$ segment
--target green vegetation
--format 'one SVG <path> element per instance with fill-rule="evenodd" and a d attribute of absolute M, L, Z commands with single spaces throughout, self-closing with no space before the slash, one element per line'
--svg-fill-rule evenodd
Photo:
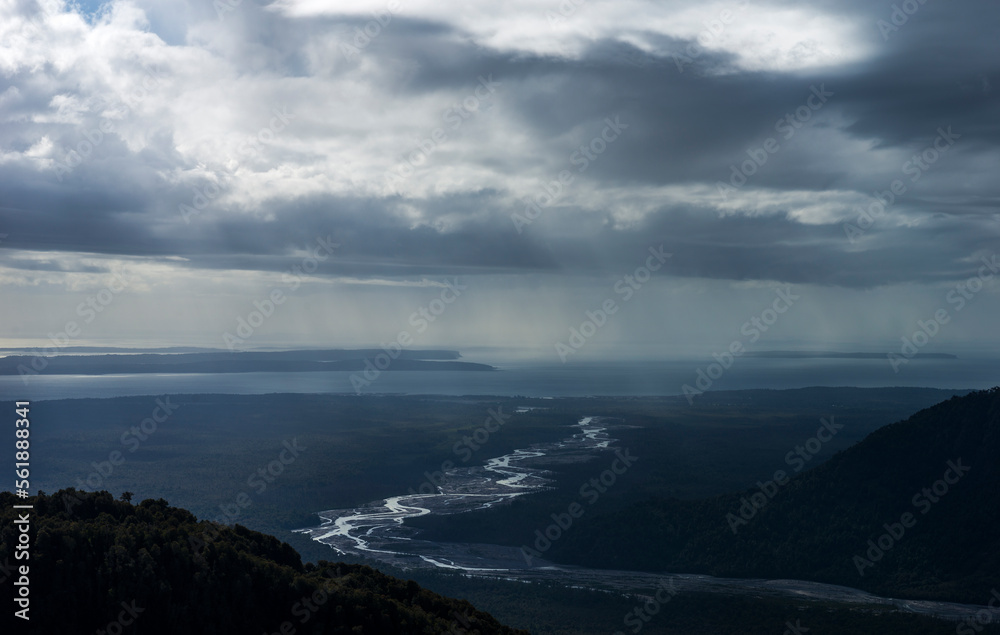
<path fill-rule="evenodd" d="M 49 496 L 41 493 L 31 500 L 34 546 L 29 564 L 31 587 L 30 632 L 70 635 L 99 631 L 144 633 L 148 635 L 185 633 L 196 634 L 303 633 L 316 634 L 361 633 L 463 633 L 500 634 L 516 632 L 464 601 L 447 599 L 419 587 L 416 583 L 392 578 L 364 566 L 323 562 L 303 565 L 297 553 L 287 544 L 237 525 L 232 529 L 199 521 L 188 511 L 168 506 L 167 501 L 147 499 L 136 506 L 113 499 L 109 493 L 79 493 L 68 489 Z M 14 549 L 17 539 L 14 504 L 25 503 L 4 491 L 0 496 L 0 562 L 15 562 Z M 24 623 L 6 609 L 0 618 L 5 632 L 23 632 Z"/>
<path fill-rule="evenodd" d="M 977 478 L 995 478 L 996 429 L 961 423 L 960 408 L 927 419 L 915 436 L 905 424 L 878 429 L 955 395 L 959 390 L 818 388 L 786 391 L 707 392 L 691 407 L 681 398 L 631 398 L 545 399 L 478 397 L 299 395 L 170 395 L 174 411 L 142 439 L 132 431 L 152 414 L 157 397 L 52 401 L 33 403 L 33 484 L 51 492 L 64 487 L 134 493 L 134 500 L 165 498 L 206 520 L 218 519 L 276 535 L 313 563 L 332 556 L 332 550 L 288 530 L 317 524 L 316 511 L 355 506 L 418 488 L 443 464 L 474 465 L 517 448 L 564 438 L 582 415 L 613 417 L 615 443 L 641 458 L 545 556 L 563 562 L 609 567 L 744 576 L 800 577 L 832 581 L 892 594 L 984 604 L 997 580 L 991 514 L 980 501 L 996 500 L 996 493 Z M 785 619 L 808 614 L 812 632 L 887 632 L 944 632 L 939 621 L 866 608 L 791 603 L 761 598 L 688 595 L 643 628 L 642 633 L 751 632 L 758 628 L 780 633 Z M 379 566 L 385 572 L 411 577 L 438 593 L 467 599 L 508 624 L 541 633 L 630 631 L 621 620 L 637 600 L 603 593 L 395 571 Z M 607 467 L 604 458 L 550 466 L 554 489 L 517 500 L 510 506 L 456 516 L 418 519 L 433 539 L 523 545 L 578 493 L 579 486 Z M 866 549 L 866 529 L 899 519 L 915 491 L 941 477 L 947 459 L 913 454 L 917 446 L 956 458 L 949 450 L 971 448 L 983 454 L 960 454 L 974 469 L 902 541 L 859 579 L 850 558 Z M 815 434 L 821 418 L 833 418 L 844 427 L 810 461 L 807 468 L 734 537 L 725 519 L 733 504 L 786 465 L 786 453 Z M 492 409 L 511 417 L 463 462 L 455 447 L 482 425 Z M 863 438 L 880 439 L 880 448 L 841 465 L 826 486 L 805 487 Z M 296 440 L 303 449 L 291 463 L 276 466 L 287 441 Z M 830 506 L 840 499 L 870 501 L 858 508 Z M 281 471 L 266 481 L 249 480 L 270 467 Z M 114 451 L 126 459 L 108 472 L 105 464 Z M 823 563 L 840 564 L 842 577 L 831 577 Z M 962 416 L 971 421 L 983 419 L 979 405 Z M 520 405 L 540 408 L 512 415 Z M 239 494 L 246 493 L 249 505 L 237 505 Z M 951 401 L 937 408 L 981 401 Z M 969 484 L 969 498 L 957 496 Z"/>
<path fill-rule="evenodd" d="M 606 568 L 703 573 L 721 576 L 807 579 L 846 585 L 886 595 L 985 604 L 1000 581 L 1000 507 L 992 503 L 1000 498 L 1000 388 L 949 400 L 875 432 L 863 442 L 802 473 L 783 486 L 753 487 L 737 493 L 696 500 L 654 498 L 636 503 L 598 508 L 554 544 L 546 557 L 559 562 Z M 509 508 L 445 519 L 437 534 L 484 542 L 484 533 L 500 544 L 519 544 L 530 536 L 528 528 L 546 524 L 535 500 L 517 503 Z M 523 518 L 517 530 L 504 535 L 487 529 L 503 522 L 510 514 Z M 904 528 L 904 514 L 911 514 L 912 525 Z M 755 510 L 751 501 L 755 498 L 765 502 Z M 968 472 L 953 469 L 956 465 L 969 466 Z M 762 488 L 774 494 L 762 498 Z"/>
<path fill-rule="evenodd" d="M 294 395 L 181 395 L 35 402 L 32 406 L 33 485 L 50 492 L 67 486 L 85 490 L 132 491 L 137 499 L 164 498 L 191 511 L 200 518 L 242 525 L 287 539 L 308 561 L 331 557 L 331 550 L 289 530 L 318 525 L 317 511 L 361 505 L 383 497 L 417 489 L 445 461 L 469 465 L 535 442 L 560 439 L 575 419 L 571 414 L 531 418 L 515 416 L 464 464 L 453 446 L 481 426 L 491 410 L 500 408 L 505 415 L 513 411 L 512 399 Z M 175 409 L 151 431 L 141 423 L 152 416 L 158 399 Z M 294 441 L 303 449 L 292 463 L 281 463 L 285 443 Z M 123 461 L 109 466 L 113 452 L 119 452 Z M 246 506 L 236 504 L 241 493 L 248 497 Z"/>
<path fill-rule="evenodd" d="M 955 632 L 955 624 L 878 607 L 745 596 L 723 596 L 698 593 L 679 594 L 660 604 L 638 632 L 636 619 L 625 620 L 648 599 L 546 585 L 524 584 L 424 572 L 416 576 L 418 582 L 401 580 L 406 571 L 392 577 L 358 564 L 320 562 L 303 565 L 291 546 L 238 525 L 231 529 L 196 520 L 188 511 L 168 506 L 166 501 L 148 499 L 135 506 L 113 498 L 108 492 L 84 493 L 68 490 L 23 501 L 1 492 L 0 562 L 12 562 L 15 537 L 13 503 L 34 503 L 33 530 L 35 545 L 30 562 L 32 600 L 30 628 L 6 610 L 0 618 L 4 631 L 70 635 L 103 631 L 120 632 L 112 625 L 119 621 L 123 632 L 157 633 L 303 633 L 513 633 L 473 605 L 495 612 L 504 622 L 540 635 L 604 635 L 615 632 L 678 635 L 740 633 L 779 633 L 796 624 L 817 633 L 946 635 Z M 454 601 L 431 592 L 428 587 L 463 599 Z M 977 631 L 989 635 L 1000 631 L 996 625 Z"/>
<path fill-rule="evenodd" d="M 423 586 L 450 597 L 465 599 L 510 626 L 528 629 L 536 635 L 610 635 L 617 633 L 648 635 L 727 635 L 735 633 L 767 635 L 796 634 L 788 628 L 799 623 L 802 635 L 842 634 L 863 635 L 955 635 L 957 623 L 924 616 L 898 612 L 890 607 L 788 599 L 751 595 L 724 595 L 704 593 L 679 593 L 659 605 L 645 603 L 651 598 L 567 588 L 552 584 L 527 584 L 477 579 L 445 574 L 420 572 L 411 576 Z M 1000 633 L 1000 625 L 975 625 L 959 632 L 992 635 Z"/>
<path fill-rule="evenodd" d="M 205 519 L 239 523 L 290 542 L 308 561 L 330 557 L 330 549 L 288 530 L 317 525 L 316 511 L 351 507 L 418 488 L 447 461 L 466 467 L 535 443 L 560 440 L 582 415 L 617 417 L 626 425 L 613 431 L 620 444 L 645 457 L 600 505 L 602 513 L 651 498 L 700 498 L 738 490 L 773 473 L 790 447 L 812 434 L 820 417 L 835 415 L 845 428 L 816 458 L 816 463 L 856 442 L 875 429 L 956 394 L 931 389 L 808 389 L 787 391 L 751 391 L 707 393 L 691 408 L 683 398 L 635 398 L 545 399 L 474 397 L 302 395 L 171 395 L 172 412 L 150 432 L 157 396 L 47 401 L 33 403 L 33 485 L 51 492 L 65 487 L 135 493 L 136 499 L 165 498 Z M 522 501 L 535 512 L 504 517 L 502 526 L 530 537 L 538 523 L 594 474 L 595 464 L 552 466 L 560 488 Z M 471 454 L 457 454 L 454 447 L 482 426 L 492 409 L 511 417 Z M 306 448 L 292 464 L 277 466 L 284 442 L 295 439 Z M 105 463 L 115 451 L 125 459 L 108 473 Z M 250 505 L 233 508 L 240 493 L 248 494 Z M 512 415 L 520 405 L 541 408 Z M 270 481 L 254 478 L 262 468 Z"/>

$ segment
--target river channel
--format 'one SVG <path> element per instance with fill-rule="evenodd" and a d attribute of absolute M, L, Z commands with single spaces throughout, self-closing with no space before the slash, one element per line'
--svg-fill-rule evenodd
<path fill-rule="evenodd" d="M 553 483 L 545 467 L 561 462 L 578 461 L 615 452 L 614 439 L 608 436 L 612 421 L 590 416 L 580 418 L 568 437 L 554 443 L 538 444 L 487 460 L 483 465 L 451 468 L 407 493 L 383 499 L 358 508 L 321 511 L 317 513 L 323 521 L 319 527 L 296 530 L 340 552 L 406 569 L 420 568 L 453 570 L 467 575 L 530 582 L 549 582 L 647 597 L 665 585 L 676 593 L 697 591 L 730 594 L 745 594 L 889 606 L 899 610 L 961 621 L 988 607 L 942 602 L 916 601 L 880 597 L 852 588 L 806 581 L 720 578 L 704 575 L 608 570 L 559 565 L 534 557 L 526 558 L 520 548 L 490 544 L 437 542 L 420 539 L 418 530 L 403 524 L 406 519 L 432 514 L 447 515 L 487 508 L 543 490 Z M 993 620 L 1000 619 L 994 610 Z"/>

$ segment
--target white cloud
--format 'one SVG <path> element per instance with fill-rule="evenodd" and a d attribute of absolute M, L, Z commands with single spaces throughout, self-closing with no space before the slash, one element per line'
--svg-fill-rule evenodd
<path fill-rule="evenodd" d="M 391 33 L 393 16 L 432 20 L 453 26 L 461 32 L 470 34 L 478 44 L 499 50 L 577 57 L 588 43 L 601 39 L 621 40 L 653 54 L 666 55 L 677 52 L 659 48 L 655 35 L 695 41 L 709 51 L 731 53 L 742 70 L 792 71 L 859 61 L 873 52 L 860 31 L 867 26 L 838 15 L 822 13 L 810 6 L 792 8 L 775 4 L 750 3 L 745 0 L 699 4 L 677 1 L 627 0 L 519 0 L 501 3 L 471 3 L 458 0 L 367 0 L 336 4 L 321 0 L 277 0 L 270 8 L 290 16 L 342 15 L 385 22 L 371 33 Z"/>
<path fill-rule="evenodd" d="M 482 288 L 500 292 L 502 300 L 484 300 L 446 335 L 502 343 L 527 331 L 518 321 L 538 322 L 530 341 L 543 344 L 580 311 L 564 307 L 566 281 L 547 272 L 542 288 L 531 287 L 537 271 L 580 269 L 590 291 L 607 292 L 587 277 L 631 261 L 630 243 L 658 230 L 690 251 L 678 274 L 699 282 L 683 293 L 728 294 L 728 279 L 770 280 L 783 275 L 816 275 L 819 285 L 857 284 L 884 274 L 920 280 L 981 236 L 942 221 L 950 236 L 932 254 L 882 256 L 885 262 L 835 278 L 822 268 L 836 262 L 841 243 L 831 244 L 828 226 L 849 219 L 872 190 L 886 187 L 916 146 L 891 140 L 892 128 L 878 119 L 879 101 L 862 102 L 872 86 L 866 76 L 844 89 L 861 62 L 873 56 L 870 19 L 809 6 L 588 0 L 553 23 L 549 18 L 568 2 L 471 3 L 401 0 L 394 18 L 378 27 L 380 41 L 350 58 L 341 47 L 387 0 L 347 3 L 281 0 L 265 10 L 247 0 L 220 20 L 209 2 L 114 0 L 105 12 L 84 18 L 53 0 L 33 23 L 19 13 L 15 0 L 0 0 L 0 178 L 5 184 L 3 218 L 17 220 L 27 239 L 8 226 L 0 284 L 28 297 L 43 290 L 79 293 L 100 284 L 103 269 L 125 263 L 139 272 L 132 316 L 156 313 L 151 289 L 168 289 L 178 304 L 188 288 L 201 297 L 225 295 L 213 312 L 219 328 L 280 274 L 281 245 L 304 243 L 296 232 L 341 230 L 352 240 L 353 256 L 310 282 L 316 312 L 303 319 L 321 321 L 329 310 L 351 318 L 350 335 L 378 337 L 370 317 L 386 307 L 377 328 L 397 329 L 397 313 L 420 299 L 390 297 L 454 270 L 482 272 Z M 880 222 L 878 230 L 927 231 L 932 213 L 993 209 L 998 152 L 963 140 Z M 808 97 L 813 74 L 823 77 L 840 73 L 834 98 L 743 187 L 723 201 L 714 186 L 752 143 L 774 134 L 773 121 Z M 618 107 L 632 128 L 585 172 L 574 172 L 574 181 L 523 237 L 507 218 L 570 164 L 571 153 L 592 139 Z M 734 62 L 711 77 L 672 68 L 677 41 L 694 41 Z M 608 57 L 608 42 L 624 42 L 664 58 L 660 66 L 633 67 Z M 475 94 L 480 77 L 491 72 L 501 86 L 456 119 L 455 105 Z M 779 258 L 800 258 L 816 244 L 826 249 L 823 264 L 791 267 Z M 71 149 L 91 154 L 68 174 L 58 171 Z M 184 223 L 177 206 L 207 204 L 201 216 Z M 656 333 L 656 319 L 635 317 L 636 333 Z M 30 330 L 30 319 L 11 313 L 1 316 Z M 35 240 L 25 251 L 8 252 L 11 243 Z M 495 274 L 521 268 L 529 274 L 506 279 Z M 722 299 L 713 307 L 730 312 L 739 305 Z M 148 258 L 115 255 L 115 251 L 156 253 Z M 985 99 L 976 73 L 976 99 Z M 191 333 L 202 324 L 186 317 Z M 854 104 L 855 120 L 842 114 Z"/>

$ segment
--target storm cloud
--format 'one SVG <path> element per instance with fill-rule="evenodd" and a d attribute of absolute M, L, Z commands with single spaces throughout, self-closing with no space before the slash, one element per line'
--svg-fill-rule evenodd
<path fill-rule="evenodd" d="M 778 284 L 805 288 L 814 308 L 784 326 L 783 338 L 822 347 L 893 340 L 996 254 L 1000 232 L 1000 110 L 996 38 L 1000 6 L 932 0 L 897 2 L 664 2 L 573 0 L 484 4 L 398 0 L 350 3 L 286 0 L 270 3 L 139 0 L 77 5 L 56 1 L 0 0 L 0 283 L 5 297 L 0 336 L 39 339 L 75 302 L 59 298 L 99 288 L 113 271 L 129 267 L 137 281 L 117 316 L 95 326 L 95 339 L 125 329 L 136 337 L 181 344 L 213 340 L 239 310 L 303 259 L 318 238 L 337 243 L 337 251 L 308 277 L 299 307 L 274 327 L 273 341 L 343 344 L 389 338 L 427 288 L 459 276 L 479 290 L 450 317 L 455 327 L 425 342 L 499 345 L 519 339 L 529 346 L 548 342 L 641 262 L 648 247 L 661 245 L 672 257 L 606 342 L 660 342 L 664 352 L 683 342 L 721 340 Z M 976 315 L 941 341 L 997 340 L 986 317 L 998 307 L 996 288 L 988 286 Z M 204 298 L 204 315 L 166 319 L 187 296 Z M 50 325 L 27 314 L 55 311 Z"/>

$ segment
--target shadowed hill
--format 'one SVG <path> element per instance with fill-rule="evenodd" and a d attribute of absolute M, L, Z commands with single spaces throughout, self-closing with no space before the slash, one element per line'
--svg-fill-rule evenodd
<path fill-rule="evenodd" d="M 880 429 L 818 467 L 783 482 L 767 481 L 743 492 L 700 501 L 654 500 L 636 504 L 618 513 L 592 519 L 554 545 L 551 556 L 554 560 L 600 567 L 706 573 L 723 576 L 799 578 L 842 584 L 880 593 L 978 603 L 986 602 L 1000 582 L 1000 403 L 1000 387 L 947 400 L 899 422 Z"/>
<path fill-rule="evenodd" d="M 466 602 L 446 598 L 364 566 L 325 563 L 303 565 L 297 553 L 287 544 L 237 525 L 232 528 L 199 521 L 186 510 L 170 507 L 165 500 L 146 500 L 136 506 L 113 499 L 108 492 L 86 493 L 69 489 L 21 502 L 8 492 L 0 493 L 0 563 L 30 566 L 30 624 L 14 616 L 13 602 L 0 618 L 3 632 L 59 633 L 132 632 L 148 634 L 369 633 L 469 633 L 494 634 L 517 633 Z M 30 560 L 15 560 L 17 533 L 13 504 L 34 503 L 31 521 L 32 548 Z M 9 570 L 4 581 L 5 595 L 12 599 L 17 572 Z"/>

